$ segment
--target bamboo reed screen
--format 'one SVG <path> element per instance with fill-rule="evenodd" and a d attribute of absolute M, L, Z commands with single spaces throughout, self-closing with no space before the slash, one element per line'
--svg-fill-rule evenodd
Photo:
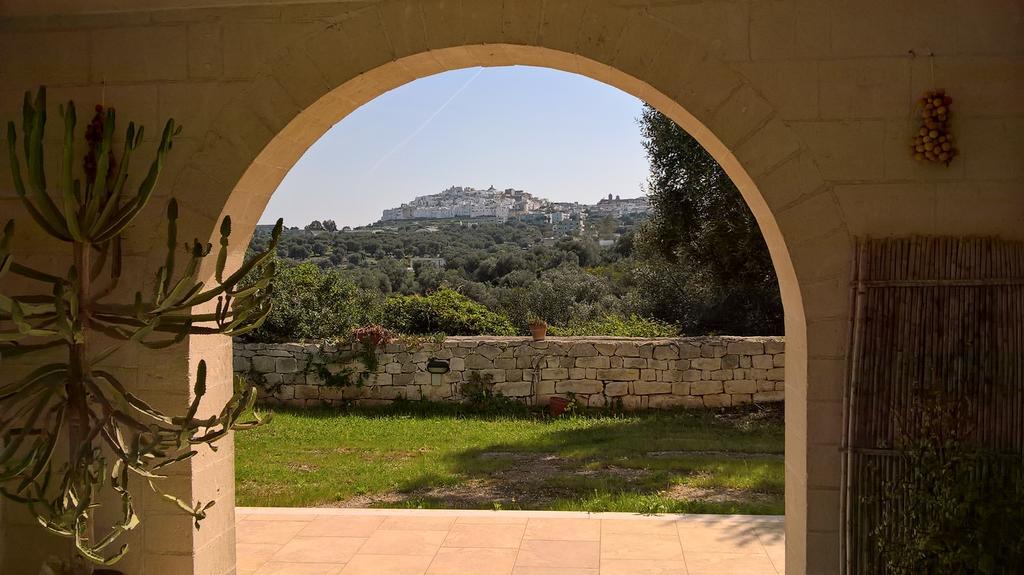
<path fill-rule="evenodd" d="M 958 404 L 955 418 L 958 434 L 995 453 L 1013 474 L 1021 473 L 1021 457 L 1024 453 L 1024 244 L 993 239 L 913 238 L 858 241 L 852 286 L 852 324 L 844 416 L 845 429 L 842 502 L 844 571 L 849 574 L 886 572 L 876 554 L 877 530 L 883 489 L 907 470 L 905 453 L 899 449 L 899 437 L 914 416 L 911 405 L 926 393 L 969 400 Z"/>

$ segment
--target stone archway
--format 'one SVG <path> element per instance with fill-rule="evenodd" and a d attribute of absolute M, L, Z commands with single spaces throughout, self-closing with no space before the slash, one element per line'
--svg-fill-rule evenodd
<path fill-rule="evenodd" d="M 200 148 L 180 172 L 169 192 L 189 204 L 208 206 L 196 212 L 208 232 L 222 215 L 231 214 L 242 240 L 248 237 L 277 185 L 306 149 L 329 128 L 359 106 L 393 88 L 428 75 L 471 66 L 534 65 L 577 73 L 619 88 L 653 105 L 697 138 L 722 165 L 742 193 L 760 225 L 776 267 L 785 308 L 787 345 L 786 490 L 787 569 L 792 573 L 837 571 L 839 562 L 838 507 L 841 362 L 845 347 L 845 321 L 809 319 L 805 308 L 824 318 L 844 305 L 851 241 L 832 191 L 820 177 L 811 155 L 758 91 L 739 74 L 669 26 L 646 15 L 596 3 L 524 1 L 503 8 L 501 1 L 458 3 L 401 0 L 357 11 L 285 49 L 213 122 Z M 226 343 L 197 338 L 190 343 L 191 357 L 215 356 L 221 365 L 230 364 Z"/>

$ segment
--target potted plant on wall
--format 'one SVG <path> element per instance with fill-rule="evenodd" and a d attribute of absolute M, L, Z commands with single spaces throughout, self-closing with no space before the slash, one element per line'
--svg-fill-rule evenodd
<path fill-rule="evenodd" d="M 545 340 L 548 328 L 547 322 L 540 318 L 536 317 L 531 317 L 528 322 L 528 326 L 534 341 L 541 341 Z"/>
<path fill-rule="evenodd" d="M 200 281 L 200 268 L 213 247 L 195 240 L 181 245 L 177 237 L 178 205 L 172 198 L 167 206 L 166 254 L 162 264 L 153 277 L 152 290 L 117 301 L 124 269 L 125 230 L 148 204 L 179 128 L 172 119 L 165 126 L 153 160 L 134 194 L 127 189 L 129 160 L 143 140 L 143 129 L 129 122 L 120 154 L 114 153 L 115 112 L 99 106 L 87 130 L 85 159 L 76 159 L 74 149 L 76 114 L 72 101 L 62 108 L 63 140 L 56 190 L 50 189 L 44 170 L 45 88 L 40 88 L 34 99 L 26 92 L 20 142 L 14 121 L 8 124 L 7 139 L 14 187 L 26 211 L 43 231 L 66 247 L 71 265 L 64 269 L 43 269 L 17 257 L 15 221 L 7 221 L 0 236 L 0 274 L 23 292 L 0 294 L 0 362 L 41 353 L 47 358 L 28 362 L 29 373 L 0 387 L 0 495 L 24 506 L 51 533 L 73 540 L 77 553 L 68 558 L 50 558 L 42 573 L 91 573 L 95 565 L 110 566 L 123 557 L 129 548 L 117 541 L 141 522 L 134 509 L 135 478 L 191 516 L 197 529 L 214 502 L 185 501 L 159 487 L 167 467 L 194 457 L 200 444 L 216 450 L 215 442 L 234 430 L 257 426 L 261 420 L 253 408 L 257 391 L 236 378 L 232 397 L 218 410 L 202 409 L 208 416 L 198 417 L 207 388 L 207 363 L 199 361 L 187 413 L 166 415 L 135 394 L 119 372 L 107 366 L 110 356 L 127 347 L 166 348 L 197 334 L 241 335 L 259 327 L 271 310 L 271 281 L 276 270 L 268 258 L 275 250 L 283 223 L 279 219 L 267 250 L 252 257 L 233 273 L 225 272 L 231 221 L 223 218 L 213 280 Z M 117 520 L 100 525 L 95 518 L 107 501 L 118 501 Z M 13 373 L 0 363 L 0 373 Z M 193 311 L 203 304 L 209 311 Z M 66 456 L 54 457 L 59 448 Z"/>

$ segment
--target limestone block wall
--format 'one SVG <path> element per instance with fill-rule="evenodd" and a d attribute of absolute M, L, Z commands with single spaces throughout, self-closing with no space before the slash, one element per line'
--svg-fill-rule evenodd
<path fill-rule="evenodd" d="M 532 405 L 546 405 L 552 397 L 574 395 L 581 403 L 593 407 L 613 406 L 631 410 L 683 407 L 700 408 L 783 401 L 785 355 L 783 337 L 702 337 L 658 339 L 589 337 L 553 338 L 540 342 L 520 337 L 450 337 L 441 342 L 414 341 L 388 344 L 376 350 L 371 366 L 350 344 L 312 343 L 269 344 L 234 342 L 234 371 L 261 388 L 261 398 L 268 404 L 296 406 L 339 405 L 349 402 L 364 405 L 387 404 L 399 398 L 451 402 L 464 400 L 463 385 L 476 374 L 493 384 L 493 391 Z M 425 369 L 432 358 L 447 361 L 451 371 L 434 379 Z"/>

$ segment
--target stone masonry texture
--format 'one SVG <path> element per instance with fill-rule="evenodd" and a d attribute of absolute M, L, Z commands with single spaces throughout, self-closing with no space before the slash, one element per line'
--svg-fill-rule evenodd
<path fill-rule="evenodd" d="M 377 364 L 371 372 L 357 357 L 350 344 L 324 342 L 271 344 L 234 342 L 234 372 L 260 388 L 261 401 L 268 405 L 309 406 L 354 404 L 359 405 L 382 405 L 398 399 L 455 402 L 464 400 L 462 386 L 475 372 L 493 385 L 493 392 L 533 405 L 546 405 L 553 396 L 573 396 L 589 407 L 620 407 L 627 410 L 687 407 L 713 407 L 784 401 L 784 346 L 782 337 L 698 337 L 658 339 L 589 337 L 553 338 L 538 342 L 522 337 L 450 337 L 441 342 L 415 341 L 389 344 L 375 349 Z M 432 378 L 425 368 L 430 359 L 448 361 L 450 372 Z M 350 378 L 331 378 L 325 374 L 352 373 Z"/>

